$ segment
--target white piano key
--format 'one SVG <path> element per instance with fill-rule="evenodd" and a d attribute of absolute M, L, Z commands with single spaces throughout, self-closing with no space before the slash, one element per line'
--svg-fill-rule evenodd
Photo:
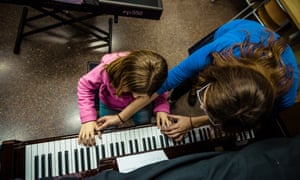
<path fill-rule="evenodd" d="M 36 144 L 36 155 L 34 155 L 38 157 L 38 178 L 41 178 L 41 157 L 42 149 L 43 149 L 41 145 L 42 144 Z"/>
<path fill-rule="evenodd" d="M 91 169 L 96 169 L 97 167 L 97 161 L 96 150 L 95 146 L 91 146 L 90 148 L 91 158 L 90 156 L 91 160 Z"/>
<path fill-rule="evenodd" d="M 143 128 L 139 128 L 141 129 L 135 129 L 132 131 L 131 132 L 131 139 L 133 142 L 134 149 L 135 149 L 134 152 L 140 152 L 144 152 L 145 150 L 143 146 L 142 137 L 143 139 Z M 138 142 L 138 151 L 136 151 L 135 147 L 135 143 L 134 140 L 137 140 Z"/>
<path fill-rule="evenodd" d="M 98 162 L 100 159 L 103 159 L 101 150 L 101 146 L 103 142 L 102 138 L 99 138 L 97 135 L 96 140 L 96 146 L 99 148 L 96 148 L 95 152 L 97 150 L 99 151 L 95 153 L 98 153 L 99 157 L 99 159 L 97 160 L 97 164 L 100 162 Z"/>
<path fill-rule="evenodd" d="M 61 142 L 59 141 L 55 141 L 54 144 L 54 148 L 55 146 L 54 151 L 54 157 L 55 165 L 56 173 L 52 176 L 59 176 L 59 168 L 58 164 L 59 166 L 58 152 L 60 152 L 60 146 Z"/>
<path fill-rule="evenodd" d="M 146 128 L 142 128 L 141 130 L 142 140 L 144 147 L 144 151 L 149 151 L 149 148 L 147 140 L 147 133 L 148 133 Z"/>
<path fill-rule="evenodd" d="M 148 141 L 150 141 L 151 149 L 152 150 L 154 150 L 154 148 L 156 145 L 156 143 L 154 147 L 154 143 L 152 137 L 153 137 L 152 128 L 150 127 L 151 128 L 147 128 L 148 132 L 148 136 L 150 140 Z"/>
<path fill-rule="evenodd" d="M 130 134 L 129 136 L 129 131 L 124 131 L 123 137 L 122 135 L 121 137 L 123 142 L 124 140 L 125 151 L 126 156 L 128 154 L 130 154 L 129 140 Z"/>
<path fill-rule="evenodd" d="M 109 143 L 111 142 L 110 137 L 111 136 L 107 133 L 103 134 L 102 137 L 103 144 L 105 147 L 105 158 L 111 157 L 111 152 L 110 154 L 111 151 L 110 150 Z"/>
<path fill-rule="evenodd" d="M 33 168 L 32 163 L 33 165 L 32 156 L 32 145 L 27 145 L 25 148 L 25 156 L 26 154 L 25 159 L 25 180 L 29 180 L 34 179 L 34 176 L 32 174 L 33 171 L 32 168 L 33 170 L 32 166 Z"/>
<path fill-rule="evenodd" d="M 48 172 L 49 174 L 49 177 L 51 173 L 53 177 L 56 173 L 57 175 L 56 163 L 54 155 L 55 156 L 54 152 L 55 154 L 55 141 L 50 141 L 48 145 L 49 145 L 49 153 L 47 154 L 51 154 L 51 166 L 49 169 L 53 172 L 50 172 L 52 173 Z M 49 160 L 50 162 L 50 159 L 48 159 Z"/>
<path fill-rule="evenodd" d="M 245 133 L 245 138 L 248 139 L 246 140 L 251 139 L 250 136 L 249 131 L 248 130 L 244 131 Z"/>
<path fill-rule="evenodd" d="M 62 156 L 61 157 L 62 171 L 62 175 L 68 174 L 66 172 L 66 167 L 65 158 L 66 160 L 65 153 L 66 149 L 65 144 L 66 143 L 65 140 L 61 140 L 60 143 L 60 151 Z"/>
<path fill-rule="evenodd" d="M 134 131 L 136 130 L 131 130 L 133 131 L 129 131 L 129 140 L 128 138 L 129 145 L 131 140 L 131 146 L 133 147 L 130 147 L 130 153 L 136 153 L 135 143 L 134 140 L 135 136 L 135 132 Z M 139 138 L 138 136 L 137 139 Z M 139 145 L 140 146 L 140 142 Z M 139 148 L 140 151 L 140 147 Z"/>
<path fill-rule="evenodd" d="M 37 149 L 38 163 L 38 178 L 41 178 L 41 170 L 42 172 L 41 167 L 41 154 L 43 149 L 41 144 L 37 144 Z"/>
<path fill-rule="evenodd" d="M 161 134 L 160 129 L 157 128 L 157 126 L 155 126 L 150 129 L 152 129 L 152 133 L 155 138 L 156 144 L 157 149 L 161 149 L 162 147 L 162 146 L 159 136 Z"/>
<path fill-rule="evenodd" d="M 69 156 L 70 162 L 70 174 L 73 173 L 75 173 L 76 172 L 75 163 L 74 151 L 76 148 L 76 144 L 78 144 L 78 142 L 77 138 L 72 138 L 70 141 L 70 148 L 69 152 L 70 152 Z"/>
<path fill-rule="evenodd" d="M 115 156 L 116 158 L 117 154 L 116 142 L 117 142 L 116 136 L 116 132 L 114 132 L 112 133 L 111 134 L 110 148 L 110 150 L 112 146 L 112 151 L 111 149 L 112 153 L 112 156 Z"/>
<path fill-rule="evenodd" d="M 44 169 L 41 170 L 44 171 L 45 175 L 44 173 L 44 177 L 48 177 L 49 176 L 48 173 L 48 154 L 49 152 L 48 143 L 42 143 L 42 155 L 44 155 L 44 163 L 43 161 L 44 165 Z"/>
<path fill-rule="evenodd" d="M 251 128 L 250 133 L 252 138 L 255 138 L 254 130 L 252 129 Z"/>
<path fill-rule="evenodd" d="M 117 131 L 116 133 L 116 137 L 119 147 L 119 151 L 120 155 L 118 156 L 122 156 L 123 154 L 123 148 L 125 147 L 122 147 L 122 140 L 121 135 L 122 137 L 121 132 Z"/>
<path fill-rule="evenodd" d="M 85 171 L 88 170 L 87 155 L 87 147 L 83 146 L 81 148 L 81 153 L 83 154 L 84 168 Z"/>
<path fill-rule="evenodd" d="M 33 144 L 32 146 L 32 150 L 31 153 L 32 151 L 31 157 L 32 155 L 32 175 L 33 179 L 36 179 L 37 178 L 36 175 L 38 172 L 36 172 L 35 165 L 35 156 L 39 155 L 38 154 L 38 150 L 37 147 L 38 145 L 37 144 Z"/>
<path fill-rule="evenodd" d="M 83 145 L 77 144 L 76 145 L 76 149 L 74 150 L 77 150 L 77 159 L 78 167 L 78 171 L 81 172 L 83 171 L 82 166 L 81 158 L 81 154 L 80 150 L 82 146 L 83 148 Z"/>

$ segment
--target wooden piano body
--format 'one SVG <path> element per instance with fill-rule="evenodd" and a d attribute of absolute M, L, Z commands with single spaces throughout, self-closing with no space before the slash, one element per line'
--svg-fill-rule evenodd
<path fill-rule="evenodd" d="M 1 155 L 1 170 L 0 168 L 1 179 L 36 179 L 44 177 L 61 177 L 65 176 L 88 177 L 109 168 L 117 169 L 114 158 L 123 156 L 161 149 L 165 152 L 169 159 L 193 153 L 201 152 L 214 151 L 222 149 L 229 150 L 238 149 L 254 141 L 256 137 L 255 136 L 254 130 L 244 131 L 240 133 L 232 134 L 227 134 L 210 126 L 205 126 L 193 129 L 188 134 L 182 142 L 177 143 L 163 135 L 157 127 L 153 125 L 146 125 L 133 128 L 127 128 L 109 131 L 103 133 L 102 139 L 96 137 L 97 145 L 92 147 L 87 147 L 77 144 L 77 135 L 74 135 L 36 140 L 23 142 L 19 141 L 5 141 L 2 146 Z"/>

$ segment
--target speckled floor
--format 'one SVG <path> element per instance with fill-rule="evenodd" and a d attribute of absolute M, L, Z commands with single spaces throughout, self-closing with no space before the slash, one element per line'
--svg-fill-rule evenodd
<path fill-rule="evenodd" d="M 49 137 L 73 134 L 77 134 L 81 127 L 77 102 L 77 82 L 81 76 L 87 72 L 87 61 L 98 61 L 103 54 L 107 52 L 107 48 L 92 48 L 98 45 L 93 38 L 69 26 L 62 27 L 35 35 L 27 37 L 22 41 L 20 54 L 13 53 L 16 35 L 22 10 L 22 6 L 1 3 L 0 10 L 0 141 L 15 139 L 23 141 Z M 208 0 L 163 0 L 163 13 L 160 20 L 153 20 L 123 17 L 119 17 L 119 22 L 113 25 L 113 40 L 112 51 L 117 51 L 139 49 L 151 49 L 160 53 L 168 60 L 170 69 L 188 55 L 187 50 L 191 45 L 214 29 L 231 19 L 242 8 L 243 4 L 240 0 L 219 0 L 213 3 Z M 172 112 L 182 114 L 194 114 L 199 113 L 198 108 L 187 107 L 185 99 L 183 103 L 179 103 Z M 107 19 L 111 16 L 101 16 L 88 21 L 102 28 L 107 29 Z M 37 27 L 46 21 L 34 23 L 33 26 Z M 31 8 L 28 14 L 35 13 Z"/>

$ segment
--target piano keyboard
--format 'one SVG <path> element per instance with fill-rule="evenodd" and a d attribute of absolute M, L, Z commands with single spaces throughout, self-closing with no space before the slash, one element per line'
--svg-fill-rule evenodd
<path fill-rule="evenodd" d="M 176 142 L 162 134 L 156 126 L 152 126 L 116 131 L 102 134 L 102 138 L 100 140 L 96 135 L 96 146 L 88 147 L 78 144 L 77 136 L 73 138 L 35 144 L 26 145 L 25 150 L 25 163 L 26 168 L 25 173 L 25 179 L 31 180 L 32 179 L 38 179 L 44 177 L 54 177 L 77 173 L 97 168 L 101 159 L 122 156 L 149 151 L 171 147 L 192 143 L 211 140 L 220 137 L 225 136 L 224 132 L 216 131 L 208 125 L 191 130 L 185 138 L 180 142 Z M 254 138 L 253 130 L 248 131 L 236 135 L 239 142 Z"/>

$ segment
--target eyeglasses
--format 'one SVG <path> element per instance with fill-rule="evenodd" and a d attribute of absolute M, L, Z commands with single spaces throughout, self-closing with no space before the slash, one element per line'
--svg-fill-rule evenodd
<path fill-rule="evenodd" d="M 196 92 L 198 99 L 200 103 L 200 106 L 208 117 L 208 118 L 210 122 L 213 126 L 220 126 L 221 124 L 216 122 L 211 118 L 208 116 L 208 113 L 205 107 L 205 106 L 204 102 L 202 98 L 204 94 L 206 89 L 210 86 L 210 83 L 207 84 L 198 90 Z"/>

